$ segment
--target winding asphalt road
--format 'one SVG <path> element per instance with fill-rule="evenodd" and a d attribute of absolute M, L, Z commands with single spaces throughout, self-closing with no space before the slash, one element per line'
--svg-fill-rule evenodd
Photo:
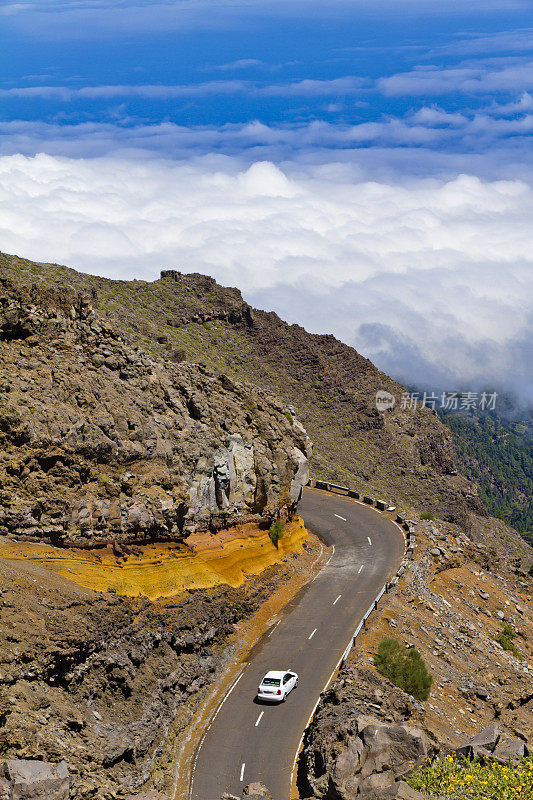
<path fill-rule="evenodd" d="M 269 630 L 252 651 L 245 668 L 211 724 L 197 754 L 191 785 L 190 800 L 219 800 L 224 791 L 240 796 L 243 786 L 252 781 L 261 780 L 268 786 L 275 800 L 288 800 L 293 762 L 304 730 L 318 698 L 348 644 L 350 636 L 382 586 L 394 573 L 403 555 L 404 543 L 399 529 L 388 519 L 346 497 L 314 489 L 305 489 L 298 510 L 308 528 L 334 549 L 331 559 L 293 601 L 278 624 Z M 288 697 L 285 703 L 277 705 L 259 704 L 255 699 L 258 684 L 268 669 L 287 669 L 299 673 L 299 685 Z"/>

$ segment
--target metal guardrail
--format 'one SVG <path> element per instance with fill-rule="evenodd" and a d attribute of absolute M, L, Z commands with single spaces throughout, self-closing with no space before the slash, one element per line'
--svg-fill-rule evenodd
<path fill-rule="evenodd" d="M 378 604 L 384 593 L 388 592 L 389 584 L 386 582 L 368 609 L 363 618 L 355 630 L 345 651 L 341 660 L 341 664 L 345 664 L 348 656 L 355 643 L 356 638 L 362 629 L 366 629 L 366 622 L 373 611 L 377 609 Z"/>

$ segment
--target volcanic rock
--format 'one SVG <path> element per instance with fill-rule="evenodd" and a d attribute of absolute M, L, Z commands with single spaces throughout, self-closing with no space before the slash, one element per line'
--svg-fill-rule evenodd
<path fill-rule="evenodd" d="M 0 374 L 6 394 L 0 413 L 0 478 L 7 495 L 0 520 L 0 533 L 21 538 L 88 547 L 114 541 L 115 555 L 120 555 L 123 542 L 181 539 L 198 530 L 217 529 L 237 522 L 254 521 L 268 524 L 278 513 L 290 513 L 307 480 L 311 443 L 302 426 L 276 397 L 265 391 L 220 376 L 200 364 L 155 361 L 108 323 L 100 320 L 90 300 L 65 289 L 39 291 L 35 288 L 17 288 L 2 278 L 0 304 Z"/>
<path fill-rule="evenodd" d="M 12 759 L 3 763 L 2 770 L 4 777 L 8 784 L 7 800 L 68 800 L 70 789 L 70 780 L 68 768 L 65 761 L 56 764 L 35 760 Z"/>

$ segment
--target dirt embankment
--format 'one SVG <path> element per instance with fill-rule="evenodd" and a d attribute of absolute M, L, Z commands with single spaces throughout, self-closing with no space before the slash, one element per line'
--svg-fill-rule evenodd
<path fill-rule="evenodd" d="M 285 526 L 285 533 L 275 548 L 267 533 L 252 523 L 222 531 L 216 534 L 200 533 L 191 535 L 182 543 L 156 543 L 144 546 L 109 545 L 103 548 L 89 550 L 72 548 L 60 548 L 38 543 L 0 539 L 0 558 L 36 563 L 86 588 L 96 591 L 114 591 L 123 596 L 134 597 L 142 596 L 154 600 L 164 597 L 171 597 L 188 589 L 205 589 L 226 585 L 236 588 L 243 585 L 249 576 L 258 575 L 266 568 L 283 562 L 289 553 L 302 553 L 308 534 L 300 519 L 296 518 Z"/>
<path fill-rule="evenodd" d="M 153 547 L 124 559 L 107 552 L 100 562 L 84 550 L 80 558 L 68 550 L 57 552 L 45 545 L 37 558 L 31 557 L 32 543 L 12 543 L 13 554 L 19 546 L 17 558 L 0 558 L 0 603 L 3 621 L 0 630 L 0 753 L 3 758 L 36 759 L 56 763 L 65 758 L 72 778 L 74 800 L 127 798 L 144 783 L 165 797 L 171 797 L 175 762 L 185 735 L 199 715 L 209 710 L 207 699 L 215 683 L 222 679 L 239 654 L 245 651 L 307 579 L 322 549 L 314 537 L 308 536 L 299 522 L 294 522 L 275 555 L 262 556 L 267 547 L 260 534 L 219 543 L 218 565 L 215 551 L 199 538 L 187 556 L 175 558 L 169 546 L 154 559 Z M 83 587 L 82 582 L 105 586 L 127 571 L 131 561 L 130 597 Z M 183 585 L 187 564 L 190 587 L 201 574 L 213 577 L 211 589 L 186 589 Z M 173 596 L 151 601 L 137 595 L 169 591 L 169 584 L 181 590 Z M 210 573 L 204 568 L 202 559 L 211 559 Z M 227 585 L 233 575 L 236 586 Z"/>

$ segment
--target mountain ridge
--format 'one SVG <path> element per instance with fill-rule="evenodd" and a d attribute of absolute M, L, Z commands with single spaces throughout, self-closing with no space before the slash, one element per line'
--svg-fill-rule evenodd
<path fill-rule="evenodd" d="M 0 531 L 7 543 L 16 537 L 21 558 L 0 558 L 1 601 L 7 622 L 0 631 L 0 751 L 10 761 L 45 769 L 65 758 L 71 770 L 71 797 L 81 800 L 102 796 L 132 800 L 142 784 L 150 791 L 143 796 L 167 800 L 172 794 L 177 743 L 242 643 L 242 625 L 257 613 L 263 627 L 273 618 L 272 599 L 277 613 L 311 575 L 325 549 L 312 538 L 258 574 L 248 574 L 240 587 L 191 588 L 171 597 L 120 596 L 114 588 L 95 592 L 77 584 L 74 568 L 54 574 L 54 547 L 41 544 L 41 560 L 31 556 L 34 538 L 60 544 L 67 559 L 71 550 L 107 543 L 105 564 L 95 549 L 90 555 L 95 569 L 123 571 L 148 541 L 190 542 L 193 528 L 212 546 L 251 516 L 264 532 L 273 518 L 292 514 L 299 489 L 307 480 L 308 429 L 315 441 L 314 476 L 341 482 L 398 506 L 398 511 L 428 529 L 416 553 L 428 580 L 454 571 L 465 559 L 456 597 L 473 607 L 481 567 L 509 587 L 511 608 L 484 610 L 519 622 L 532 551 L 514 530 L 487 515 L 473 484 L 457 473 L 451 433 L 430 410 L 404 410 L 400 401 L 403 388 L 334 336 L 316 336 L 272 313 L 251 309 L 237 289 L 220 287 L 211 277 L 166 270 L 158 281 L 113 281 L 79 273 L 69 268 L 0 255 Z M 393 409 L 377 410 L 377 391 L 389 392 L 397 400 Z M 447 536 L 427 520 L 432 516 L 446 518 Z M 481 553 L 479 561 L 465 562 L 472 546 Z M 513 675 L 507 702 L 518 703 Z M 437 608 L 433 591 L 427 595 L 431 616 Z M 162 563 L 162 547 L 154 557 L 153 570 Z M 448 655 L 452 666 L 459 659 L 453 647 Z M 489 625 L 483 613 L 476 628 Z M 409 605 L 401 607 L 402 617 L 409 618 Z"/>
<path fill-rule="evenodd" d="M 164 269 L 158 281 L 116 281 L 83 274 L 59 265 L 39 264 L 12 256 L 0 257 L 0 269 L 17 283 L 71 285 L 72 290 L 90 295 L 100 316 L 113 321 L 132 341 L 166 362 L 188 360 L 207 364 L 212 369 L 225 372 L 232 378 L 263 386 L 296 407 L 316 446 L 312 466 L 315 477 L 350 482 L 355 488 L 388 496 L 391 502 L 417 502 L 422 509 L 468 526 L 469 513 L 486 514 L 475 487 L 456 472 L 451 436 L 430 410 L 401 410 L 399 400 L 404 387 L 378 370 L 370 361 L 331 335 L 308 334 L 301 326 L 284 323 L 275 313 L 250 308 L 237 288 L 220 287 L 213 278 Z M 374 394 L 381 389 L 393 393 L 398 401 L 393 413 L 377 411 Z"/>

